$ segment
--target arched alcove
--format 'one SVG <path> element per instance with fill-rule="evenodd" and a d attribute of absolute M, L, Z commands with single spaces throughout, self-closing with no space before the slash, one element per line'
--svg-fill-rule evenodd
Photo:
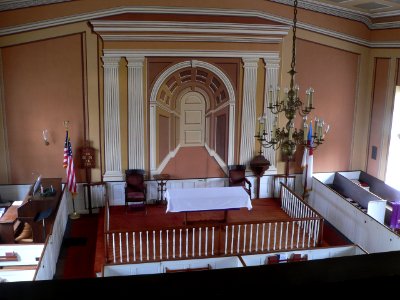
<path fill-rule="evenodd" d="M 197 145 L 205 147 L 209 155 L 215 159 L 219 166 L 226 173 L 227 165 L 233 163 L 234 155 L 235 102 L 236 98 L 232 84 L 227 76 L 216 66 L 207 62 L 195 60 L 176 63 L 161 73 L 151 89 L 150 104 L 150 165 L 152 174 L 160 173 L 179 150 L 183 146 L 189 147 Z M 186 103 L 187 99 L 192 99 L 195 103 Z M 185 141 L 185 136 L 190 138 L 192 142 Z M 187 130 L 181 126 L 187 126 Z M 186 107 L 183 112 L 182 107 Z"/>

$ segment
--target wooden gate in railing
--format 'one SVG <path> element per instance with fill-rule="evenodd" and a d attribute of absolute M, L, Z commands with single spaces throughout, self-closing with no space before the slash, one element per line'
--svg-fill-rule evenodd
<path fill-rule="evenodd" d="M 109 231 L 105 225 L 105 251 L 107 264 L 120 263 L 128 263 L 205 257 L 225 255 L 251 254 L 311 248 L 318 246 L 321 241 L 323 218 L 285 186 L 282 185 L 281 193 L 282 209 L 291 217 L 290 219 L 258 222 L 247 222 L 223 224 L 216 223 L 205 226 L 183 226 L 163 228 L 156 228 L 139 231 Z M 107 211 L 106 213 L 106 222 L 109 222 Z"/>

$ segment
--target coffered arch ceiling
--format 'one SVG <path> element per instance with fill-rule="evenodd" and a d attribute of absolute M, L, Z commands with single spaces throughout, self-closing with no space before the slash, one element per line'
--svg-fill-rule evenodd
<path fill-rule="evenodd" d="M 172 109 L 176 109 L 177 105 L 176 102 L 177 96 L 181 91 L 186 89 L 189 87 L 193 90 L 198 87 L 205 91 L 209 99 L 213 100 L 207 105 L 207 111 L 217 108 L 229 100 L 227 88 L 217 75 L 211 71 L 203 68 L 194 68 L 188 67 L 183 69 L 176 71 L 167 78 L 161 86 L 158 94 L 157 101 L 161 102 Z"/>

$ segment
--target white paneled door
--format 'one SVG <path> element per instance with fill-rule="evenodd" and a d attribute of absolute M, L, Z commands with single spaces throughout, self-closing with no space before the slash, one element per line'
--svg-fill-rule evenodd
<path fill-rule="evenodd" d="M 181 104 L 181 129 L 180 136 L 181 146 L 204 146 L 205 109 L 205 102 L 204 98 L 200 93 L 196 92 L 189 92 L 182 97 Z"/>

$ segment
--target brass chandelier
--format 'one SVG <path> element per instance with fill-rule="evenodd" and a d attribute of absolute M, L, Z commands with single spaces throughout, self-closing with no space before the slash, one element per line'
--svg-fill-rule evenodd
<path fill-rule="evenodd" d="M 329 126 L 321 119 L 315 117 L 314 130 L 310 140 L 308 140 L 308 128 L 312 126 L 312 121 L 307 125 L 307 115 L 315 108 L 313 99 L 314 89 L 310 87 L 306 92 L 307 100 L 305 106 L 298 96 L 299 86 L 295 84 L 294 78 L 296 73 L 295 69 L 296 63 L 296 35 L 297 13 L 297 0 L 294 0 L 293 36 L 291 68 L 289 72 L 290 76 L 290 85 L 289 89 L 285 88 L 283 99 L 280 99 L 279 94 L 280 90 L 278 86 L 276 89 L 276 99 L 273 99 L 273 89 L 271 86 L 268 92 L 268 108 L 274 116 L 282 112 L 288 120 L 285 127 L 281 128 L 277 128 L 277 116 L 275 118 L 271 131 L 267 132 L 265 126 L 267 120 L 265 115 L 259 118 L 259 130 L 256 137 L 262 147 L 267 148 L 272 148 L 276 150 L 281 147 L 282 152 L 288 159 L 292 158 L 296 150 L 296 145 L 303 145 L 309 148 L 315 148 L 324 142 L 325 135 L 329 130 Z M 299 130 L 293 126 L 296 113 L 303 117 L 303 126 Z"/>

